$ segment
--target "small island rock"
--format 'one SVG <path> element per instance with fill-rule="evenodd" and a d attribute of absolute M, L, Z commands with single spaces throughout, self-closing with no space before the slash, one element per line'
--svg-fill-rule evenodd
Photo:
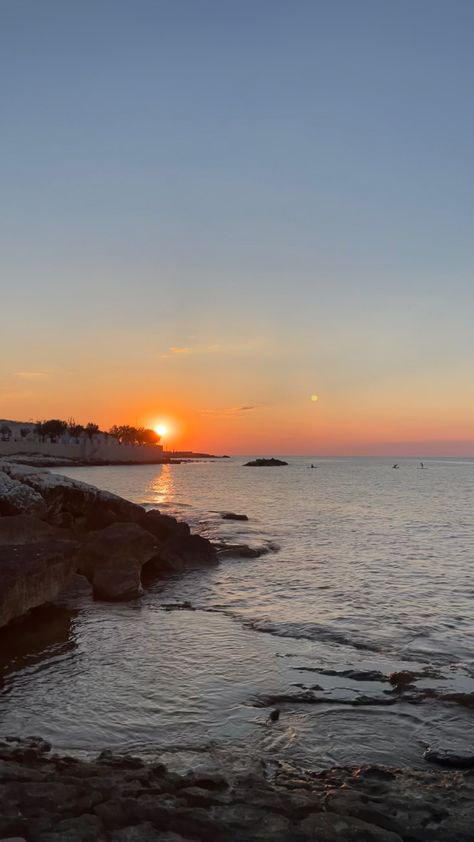
<path fill-rule="evenodd" d="M 248 462 L 244 466 L 260 467 L 269 466 L 286 466 L 289 464 L 285 461 L 281 460 L 271 457 L 273 458 L 259 458 L 255 460 Z"/>

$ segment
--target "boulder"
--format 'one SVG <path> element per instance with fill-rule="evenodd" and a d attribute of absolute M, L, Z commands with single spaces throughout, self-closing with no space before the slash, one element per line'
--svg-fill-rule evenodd
<path fill-rule="evenodd" d="M 145 579 L 150 579 L 183 571 L 184 569 L 216 565 L 218 562 L 216 549 L 210 541 L 199 535 L 191 534 L 188 524 L 178 521 L 173 517 L 163 515 L 156 510 L 150 510 L 141 521 L 141 525 L 155 536 L 157 543 L 157 551 L 153 557 L 145 566 L 143 572 Z"/>
<path fill-rule="evenodd" d="M 0 557 L 0 627 L 25 614 L 31 609 L 55 599 L 60 592 L 69 584 L 75 572 L 78 547 L 74 542 L 49 541 L 44 543 L 13 545 L 1 548 Z"/>
<path fill-rule="evenodd" d="M 0 468 L 0 515 L 13 515 L 26 512 L 38 515 L 40 518 L 46 514 L 47 507 L 42 497 L 38 492 L 6 473 L 2 465 Z"/>
<path fill-rule="evenodd" d="M 92 584 L 94 598 L 110 601 L 119 601 L 136 598 L 141 592 L 141 567 L 157 553 L 157 541 L 153 535 L 135 523 L 115 523 L 101 530 L 88 534 L 79 552 L 78 569 Z"/>
<path fill-rule="evenodd" d="M 42 501 L 41 516 L 54 525 L 74 529 L 79 532 L 99 529 L 116 522 L 138 522 L 144 513 L 143 508 L 110 492 L 104 491 L 82 482 L 24 465 L 9 464 L 2 465 L 0 470 L 11 480 L 19 484 L 25 493 L 34 493 L 38 499 Z M 36 513 L 35 509 L 27 505 L 17 511 L 26 511 Z"/>
<path fill-rule="evenodd" d="M 65 530 L 52 526 L 39 518 L 29 514 L 19 514 L 0 518 L 0 546 L 29 544 L 55 540 L 67 540 L 71 537 Z"/>

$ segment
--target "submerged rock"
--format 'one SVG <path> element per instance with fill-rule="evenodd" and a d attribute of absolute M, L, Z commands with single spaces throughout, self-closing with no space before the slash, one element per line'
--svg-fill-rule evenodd
<path fill-rule="evenodd" d="M 249 519 L 247 515 L 243 514 L 239 514 L 231 512 L 222 512 L 221 515 L 222 519 L 226 520 L 243 521 L 248 521 Z"/>

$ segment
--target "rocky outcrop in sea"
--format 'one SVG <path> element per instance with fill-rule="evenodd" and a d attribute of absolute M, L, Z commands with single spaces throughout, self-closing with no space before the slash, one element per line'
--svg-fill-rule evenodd
<path fill-rule="evenodd" d="M 112 601 L 138 598 L 145 582 L 194 567 L 218 564 L 216 548 L 206 539 L 191 532 L 188 525 L 156 510 L 149 511 L 116 495 L 72 479 L 29 466 L 5 463 L 0 465 L 0 627 L 24 615 L 33 608 L 53 600 L 68 586 L 75 574 L 81 574 L 91 583 L 93 598 Z"/>

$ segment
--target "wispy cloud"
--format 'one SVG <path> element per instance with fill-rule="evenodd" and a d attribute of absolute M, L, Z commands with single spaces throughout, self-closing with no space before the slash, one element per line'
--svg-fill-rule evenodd
<path fill-rule="evenodd" d="M 182 346 L 178 345 L 169 347 L 167 351 L 160 356 L 161 359 L 171 359 L 177 357 L 191 356 L 195 357 L 216 356 L 237 356 L 251 354 L 260 350 L 264 345 L 261 339 L 256 340 L 242 341 L 233 342 L 227 341 L 222 343 L 206 344 L 199 344 L 191 346 Z"/>
<path fill-rule="evenodd" d="M 234 417 L 248 413 L 253 411 L 258 407 L 254 406 L 244 405 L 242 406 L 232 407 L 228 408 L 216 409 L 206 409 L 201 411 L 201 414 L 207 416 L 223 418 L 230 417 Z"/>
<path fill-rule="evenodd" d="M 36 371 L 20 371 L 15 373 L 16 376 L 23 379 L 38 379 L 48 377 L 48 372 Z"/>

